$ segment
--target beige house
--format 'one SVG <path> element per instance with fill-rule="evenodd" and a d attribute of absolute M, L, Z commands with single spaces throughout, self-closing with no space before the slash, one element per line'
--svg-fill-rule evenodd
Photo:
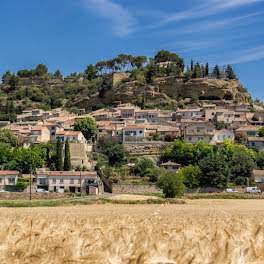
<path fill-rule="evenodd" d="M 146 135 L 146 128 L 147 127 L 143 126 L 130 125 L 123 128 L 123 141 L 132 140 L 133 138 L 136 142 L 136 140 L 144 138 Z"/>
<path fill-rule="evenodd" d="M 176 163 L 169 161 L 168 162 L 161 164 L 160 167 L 165 169 L 169 172 L 178 172 L 180 170 L 181 166 L 181 164 Z"/>
<path fill-rule="evenodd" d="M 37 184 L 38 188 L 42 188 L 46 190 L 57 192 L 63 192 L 67 190 L 71 192 L 80 192 L 80 188 L 84 192 L 89 192 L 89 186 L 96 187 L 102 191 L 102 184 L 99 177 L 95 171 L 81 171 L 83 172 L 75 171 L 38 171 L 36 176 L 37 180 Z"/>
<path fill-rule="evenodd" d="M 248 137 L 248 146 L 252 148 L 256 148 L 260 150 L 263 150 L 264 148 L 264 138 L 262 137 Z"/>
<path fill-rule="evenodd" d="M 264 170 L 253 170 L 252 172 L 252 176 L 255 183 L 262 183 L 263 185 L 264 181 Z"/>
<path fill-rule="evenodd" d="M 258 133 L 259 129 L 263 126 L 253 125 L 246 125 L 248 126 L 241 127 L 237 129 L 236 128 L 236 132 L 240 132 L 244 134 L 248 137 L 257 137 L 258 135 Z"/>
<path fill-rule="evenodd" d="M 29 141 L 31 144 L 38 143 L 44 143 L 49 141 L 50 139 L 50 133 L 49 129 L 46 126 L 38 125 L 31 129 L 31 135 L 29 137 Z"/>
<path fill-rule="evenodd" d="M 185 131 L 185 138 L 187 143 L 196 143 L 200 141 L 201 140 L 205 142 L 206 143 L 211 143 L 213 139 L 215 131 L 215 127 L 209 123 L 205 122 L 195 122 L 197 123 L 190 124 L 186 126 Z"/>
<path fill-rule="evenodd" d="M 3 190 L 9 190 L 10 186 L 11 188 L 14 187 L 16 185 L 19 172 L 17 171 L 0 171 L 0 189 Z"/>
<path fill-rule="evenodd" d="M 68 139 L 69 142 L 82 143 L 87 143 L 87 142 L 84 136 L 81 131 L 60 131 L 58 132 L 57 132 L 55 137 L 56 139 L 57 140 L 60 136 L 61 141 L 64 142 Z"/>
<path fill-rule="evenodd" d="M 168 135 L 172 135 L 176 137 L 179 137 L 180 135 L 180 128 L 176 126 L 172 127 L 174 126 L 162 126 L 157 129 L 157 133 L 164 136 Z"/>

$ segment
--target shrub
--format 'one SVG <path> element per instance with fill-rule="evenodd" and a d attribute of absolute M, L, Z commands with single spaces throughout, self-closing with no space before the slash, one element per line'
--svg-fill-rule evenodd
<path fill-rule="evenodd" d="M 145 170 L 150 169 L 151 169 L 155 167 L 155 166 L 152 160 L 145 158 L 141 160 L 134 166 L 134 169 L 133 167 L 134 174 L 142 176 L 146 176 L 144 175 L 148 172 Z"/>
<path fill-rule="evenodd" d="M 164 175 L 160 177 L 157 183 L 157 186 L 163 190 L 163 194 L 164 193 L 166 198 L 169 198 L 182 197 L 186 188 L 183 182 L 183 178 L 181 174 L 169 172 Z"/>

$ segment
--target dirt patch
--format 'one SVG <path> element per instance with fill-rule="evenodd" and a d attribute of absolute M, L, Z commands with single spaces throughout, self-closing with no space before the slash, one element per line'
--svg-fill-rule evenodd
<path fill-rule="evenodd" d="M 158 197 L 152 196 L 136 195 L 135 195 L 121 194 L 123 195 L 119 195 L 108 198 L 112 200 L 123 201 L 143 201 L 151 199 L 159 199 Z"/>

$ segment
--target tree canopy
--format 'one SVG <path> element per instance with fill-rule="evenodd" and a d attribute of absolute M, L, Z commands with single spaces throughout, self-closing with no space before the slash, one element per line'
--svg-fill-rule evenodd
<path fill-rule="evenodd" d="M 85 117 L 87 118 L 81 119 L 76 121 L 74 125 L 74 130 L 77 131 L 81 131 L 86 139 L 88 140 L 96 135 L 96 129 L 97 131 L 95 120 L 89 117 Z"/>

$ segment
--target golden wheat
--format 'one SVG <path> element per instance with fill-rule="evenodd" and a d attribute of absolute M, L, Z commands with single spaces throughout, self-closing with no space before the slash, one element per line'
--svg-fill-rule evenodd
<path fill-rule="evenodd" d="M 194 200 L 182 205 L 118 205 L 110 204 L 48 208 L 0 208 L 0 263 L 20 263 L 39 263 L 43 264 L 60 263 L 132 263 L 199 263 L 203 264 L 210 263 L 264 263 L 264 204 L 262 200 Z"/>

